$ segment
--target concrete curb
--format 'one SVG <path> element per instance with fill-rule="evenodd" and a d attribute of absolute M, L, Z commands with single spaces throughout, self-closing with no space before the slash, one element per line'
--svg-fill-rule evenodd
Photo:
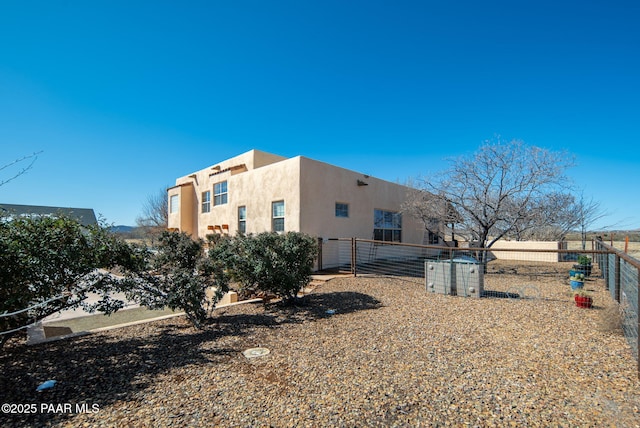
<path fill-rule="evenodd" d="M 167 315 L 119 324 L 63 335 L 46 338 L 44 333 L 44 329 L 42 323 L 39 323 L 35 326 L 28 329 L 27 345 L 34 345 L 88 335 L 120 328 L 152 322 L 185 315 L 185 312 L 181 312 Z M 264 299 L 252 299 L 248 300 L 242 301 L 216 306 L 216 309 L 221 309 L 226 307 L 235 306 L 242 304 L 262 303 Z"/>

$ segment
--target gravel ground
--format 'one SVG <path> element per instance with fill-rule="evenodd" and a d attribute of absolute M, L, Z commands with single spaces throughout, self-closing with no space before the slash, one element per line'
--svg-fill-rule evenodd
<path fill-rule="evenodd" d="M 640 384 L 635 360 L 619 330 L 601 320 L 613 305 L 600 280 L 587 283 L 595 295 L 595 309 L 576 308 L 565 278 L 525 279 L 541 290 L 542 299 L 468 298 L 428 294 L 421 283 L 394 278 L 344 277 L 330 280 L 302 299 L 304 304 L 296 308 L 283 308 L 277 304 L 245 304 L 219 310 L 213 324 L 203 332 L 194 329 L 180 317 L 32 347 L 14 343 L 6 346 L 1 357 L 1 402 L 38 406 L 35 415 L 0 415 L 0 426 L 136 427 L 233 426 L 247 427 L 464 426 L 501 426 L 640 427 Z M 523 277 L 502 274 L 499 279 L 487 278 L 487 284 L 508 289 Z M 257 346 L 271 350 L 267 356 L 248 359 L 241 352 Z M 36 393 L 36 386 L 49 378 L 59 382 L 52 390 Z M 63 407 L 46 414 L 40 405 L 69 403 L 71 412 Z M 95 412 L 77 414 L 75 406 L 83 403 Z"/>

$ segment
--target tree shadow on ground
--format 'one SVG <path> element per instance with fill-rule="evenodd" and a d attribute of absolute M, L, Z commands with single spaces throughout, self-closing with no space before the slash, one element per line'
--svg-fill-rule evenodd
<path fill-rule="evenodd" d="M 310 294 L 299 299 L 293 304 L 287 305 L 279 302 L 267 305 L 266 311 L 277 315 L 279 320 L 284 323 L 298 323 L 331 317 L 337 315 L 346 314 L 366 310 L 377 309 L 383 306 L 381 302 L 369 295 L 357 292 L 332 292 L 334 293 Z"/>
<path fill-rule="evenodd" d="M 338 292 L 305 296 L 294 306 L 283 306 L 276 303 L 238 306 L 233 313 L 214 313 L 212 323 L 203 330 L 195 330 L 181 317 L 137 327 L 140 333 L 138 337 L 99 334 L 30 346 L 22 345 L 4 349 L 0 355 L 1 372 L 0 377 L 0 396 L 2 403 L 36 404 L 39 410 L 41 403 L 82 403 L 97 404 L 102 408 L 118 401 L 136 400 L 137 393 L 153 386 L 156 378 L 172 369 L 192 365 L 203 365 L 220 364 L 237 357 L 241 351 L 236 340 L 261 328 L 277 328 L 288 324 L 312 321 L 332 316 L 326 311 L 331 308 L 337 315 L 381 307 L 380 302 L 368 295 L 354 292 Z M 34 414 L 0 414 L 0 426 L 43 426 L 66 421 L 74 415 L 36 413 Z M 53 389 L 40 393 L 36 392 L 37 385 L 51 378 L 58 382 Z"/>

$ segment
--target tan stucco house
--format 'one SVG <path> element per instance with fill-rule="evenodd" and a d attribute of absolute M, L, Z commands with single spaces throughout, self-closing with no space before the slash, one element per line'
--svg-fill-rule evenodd
<path fill-rule="evenodd" d="M 425 242 L 425 228 L 419 221 L 400 212 L 408 191 L 407 187 L 301 156 L 288 158 L 255 150 L 234 157 L 177 179 L 175 186 L 168 189 L 169 207 L 169 227 L 203 238 L 212 233 L 224 234 L 296 231 L 327 239 L 353 237 L 385 241 L 420 244 Z"/>

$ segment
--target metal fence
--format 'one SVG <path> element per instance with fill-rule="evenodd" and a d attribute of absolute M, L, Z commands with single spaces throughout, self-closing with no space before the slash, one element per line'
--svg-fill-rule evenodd
<path fill-rule="evenodd" d="M 638 369 L 640 374 L 639 343 L 638 339 L 639 321 L 638 312 L 639 306 L 640 266 L 640 261 L 613 247 L 601 241 L 595 241 L 596 249 L 605 251 L 599 254 L 598 263 L 601 267 L 606 284 L 612 298 L 619 304 L 622 317 L 622 328 L 638 363 Z"/>
<path fill-rule="evenodd" d="M 560 246 L 557 250 L 541 249 L 491 249 L 403 244 L 352 238 L 332 239 L 322 241 L 318 268 L 356 275 L 374 275 L 399 276 L 425 285 L 425 262 L 436 260 L 452 261 L 472 258 L 481 262 L 484 273 L 484 287 L 481 297 L 531 298 L 550 299 L 567 299 L 569 272 L 576 262 L 579 254 L 588 255 L 593 261 L 593 271 L 589 280 L 594 287 L 607 291 L 618 306 L 623 332 L 638 363 L 638 372 L 640 378 L 640 358 L 638 334 L 639 326 L 639 299 L 640 261 L 601 241 L 594 241 L 588 250 L 573 250 Z"/>
<path fill-rule="evenodd" d="M 485 273 L 507 274 L 511 273 L 534 277 L 544 276 L 562 278 L 568 277 L 568 269 L 564 268 L 575 263 L 579 254 L 586 254 L 599 261 L 598 255 L 611 253 L 610 249 L 570 250 L 565 247 L 553 249 L 482 248 L 408 244 L 392 242 L 387 242 L 356 238 L 323 239 L 320 252 L 319 270 L 332 270 L 344 273 L 400 276 L 419 279 L 424 277 L 424 263 L 428 260 L 462 260 L 469 257 L 485 264 Z M 489 262 L 499 259 L 512 262 L 511 264 L 495 266 Z M 602 275 L 603 270 L 596 270 L 596 275 Z"/>

